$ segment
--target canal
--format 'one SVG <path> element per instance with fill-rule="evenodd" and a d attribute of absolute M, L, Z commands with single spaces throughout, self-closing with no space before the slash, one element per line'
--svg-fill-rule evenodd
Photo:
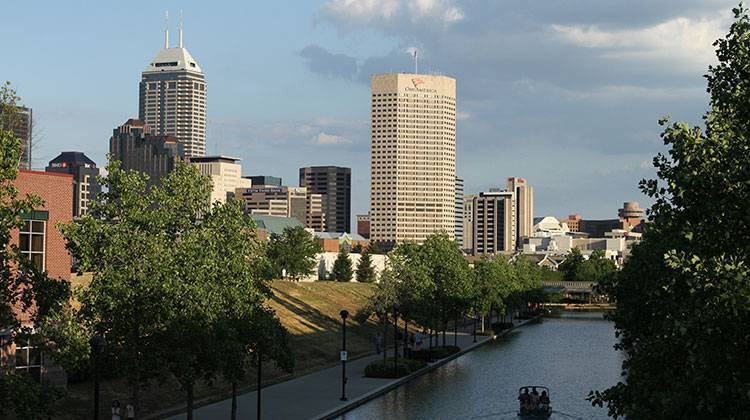
<path fill-rule="evenodd" d="M 604 320 L 601 313 L 565 313 L 559 318 L 545 318 L 540 322 L 527 325 L 499 340 L 479 348 L 340 417 L 344 420 L 429 419 L 506 419 L 517 418 L 517 388 L 526 385 L 544 385 L 550 387 L 553 411 L 552 419 L 606 419 L 606 409 L 592 406 L 585 398 L 590 390 L 600 390 L 619 381 L 622 355 L 613 349 L 615 342 L 613 323 Z"/>

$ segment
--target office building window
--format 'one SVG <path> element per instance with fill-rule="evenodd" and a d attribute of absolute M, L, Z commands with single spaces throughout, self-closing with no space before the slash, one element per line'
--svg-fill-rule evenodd
<path fill-rule="evenodd" d="M 30 220 L 25 222 L 20 232 L 19 239 L 19 246 L 21 255 L 25 256 L 30 259 L 37 268 L 41 270 L 45 270 L 45 240 L 46 222 L 38 220 Z"/>

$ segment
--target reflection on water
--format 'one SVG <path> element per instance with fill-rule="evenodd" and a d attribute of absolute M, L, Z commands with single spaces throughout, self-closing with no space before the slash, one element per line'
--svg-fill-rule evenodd
<path fill-rule="evenodd" d="M 613 324 L 604 320 L 601 313 L 565 313 L 561 318 L 548 318 L 515 331 L 497 342 L 486 345 L 454 361 L 344 415 L 340 419 L 349 420 L 417 419 L 506 419 L 517 418 L 517 388 L 526 385 L 544 385 L 551 389 L 553 419 L 584 419 L 607 418 L 605 409 L 592 407 L 585 398 L 590 390 L 600 390 L 618 382 L 622 355 L 613 349 L 615 341 Z"/>

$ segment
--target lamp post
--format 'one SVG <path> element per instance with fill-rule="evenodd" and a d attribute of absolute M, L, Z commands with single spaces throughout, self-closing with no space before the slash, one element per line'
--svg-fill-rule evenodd
<path fill-rule="evenodd" d="M 477 315 L 476 305 L 475 307 L 473 319 L 473 342 L 476 343 L 477 341 L 476 333 L 477 327 L 477 321 L 478 313 Z"/>
<path fill-rule="evenodd" d="M 257 388 L 256 419 L 261 420 L 261 398 L 262 376 L 262 357 L 261 352 L 259 347 L 256 350 L 258 372 L 257 373 Z"/>
<path fill-rule="evenodd" d="M 397 371 L 398 347 L 398 309 L 399 309 L 397 305 L 393 305 L 394 329 L 394 376 Z"/>
<path fill-rule="evenodd" d="M 104 337 L 97 335 L 91 338 L 89 342 L 93 361 L 94 385 L 94 420 L 99 420 L 99 396 L 100 392 L 99 375 L 99 360 L 104 351 L 106 343 Z"/>
<path fill-rule="evenodd" d="M 346 384 L 347 380 L 346 373 L 346 362 L 348 357 L 346 345 L 346 320 L 349 315 L 348 311 L 344 309 L 340 311 L 340 315 L 342 319 L 342 350 L 340 356 L 341 361 L 342 365 L 342 391 L 340 401 L 347 401 L 346 394 Z"/>

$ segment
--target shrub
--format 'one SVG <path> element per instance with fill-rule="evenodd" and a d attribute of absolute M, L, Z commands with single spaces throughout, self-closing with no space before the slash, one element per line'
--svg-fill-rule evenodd
<path fill-rule="evenodd" d="M 421 360 L 405 359 L 401 358 L 396 361 L 396 369 L 394 372 L 394 362 L 392 357 L 386 360 L 378 360 L 373 362 L 366 366 L 365 371 L 365 376 L 371 378 L 400 378 L 416 371 L 426 366 L 427 363 Z"/>

